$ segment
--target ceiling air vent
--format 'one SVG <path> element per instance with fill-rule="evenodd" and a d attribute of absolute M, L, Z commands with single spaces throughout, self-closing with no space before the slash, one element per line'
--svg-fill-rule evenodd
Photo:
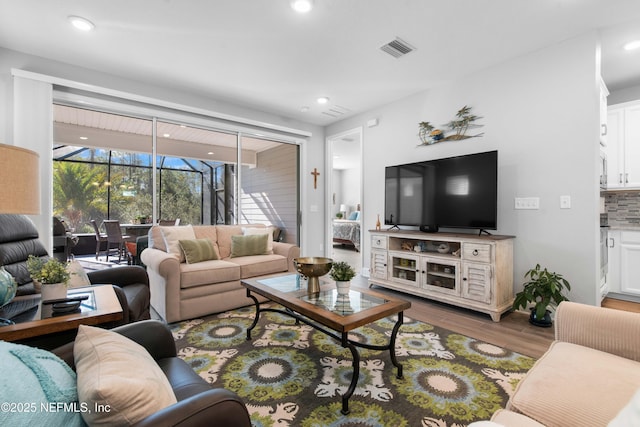
<path fill-rule="evenodd" d="M 351 111 L 349 108 L 343 107 L 339 105 L 335 105 L 326 110 L 327 111 L 322 111 L 322 115 L 323 114 L 336 118 L 341 116 Z"/>
<path fill-rule="evenodd" d="M 381 50 L 387 53 L 395 58 L 399 58 L 415 50 L 415 48 L 406 42 L 399 38 L 396 39 L 380 47 Z"/>

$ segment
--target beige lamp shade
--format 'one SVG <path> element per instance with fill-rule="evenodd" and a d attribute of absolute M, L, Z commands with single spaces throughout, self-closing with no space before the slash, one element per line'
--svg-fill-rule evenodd
<path fill-rule="evenodd" d="M 39 155 L 35 152 L 23 148 L 8 145 L 0 144 L 0 214 L 40 214 L 39 173 Z"/>

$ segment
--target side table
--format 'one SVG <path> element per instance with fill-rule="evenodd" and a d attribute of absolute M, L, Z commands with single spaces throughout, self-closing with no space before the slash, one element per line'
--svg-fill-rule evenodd
<path fill-rule="evenodd" d="M 18 341 L 40 337 L 46 335 L 75 330 L 82 324 L 87 325 L 97 325 L 123 319 L 122 309 L 112 285 L 99 285 L 69 289 L 68 297 L 86 295 L 90 297 L 81 303 L 79 310 L 66 314 L 53 314 L 51 306 L 42 304 L 40 300 L 40 294 L 18 297 L 4 309 L 15 303 L 23 303 L 31 300 L 34 304 L 32 309 L 13 318 L 14 324 L 0 327 L 0 339 L 7 341 Z"/>

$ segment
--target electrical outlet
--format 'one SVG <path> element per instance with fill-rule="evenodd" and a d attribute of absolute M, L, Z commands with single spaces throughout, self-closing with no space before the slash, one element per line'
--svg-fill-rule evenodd
<path fill-rule="evenodd" d="M 539 209 L 539 197 L 515 197 L 515 209 L 520 210 L 535 210 Z"/>
<path fill-rule="evenodd" d="M 570 209 L 571 207 L 571 197 L 568 195 L 564 195 L 560 196 L 560 208 L 563 209 Z"/>

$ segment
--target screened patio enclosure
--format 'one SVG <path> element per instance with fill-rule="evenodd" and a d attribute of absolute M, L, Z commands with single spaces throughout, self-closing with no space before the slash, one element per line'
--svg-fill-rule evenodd
<path fill-rule="evenodd" d="M 78 233 L 92 233 L 90 219 L 100 224 L 106 219 L 117 219 L 123 224 L 147 223 L 180 219 L 180 224 L 233 224 L 254 223 L 273 224 L 284 230 L 284 241 L 298 244 L 298 167 L 299 147 L 295 144 L 266 139 L 256 135 L 225 131 L 153 118 L 143 118 L 54 104 L 53 179 L 53 215 L 61 217 Z"/>

